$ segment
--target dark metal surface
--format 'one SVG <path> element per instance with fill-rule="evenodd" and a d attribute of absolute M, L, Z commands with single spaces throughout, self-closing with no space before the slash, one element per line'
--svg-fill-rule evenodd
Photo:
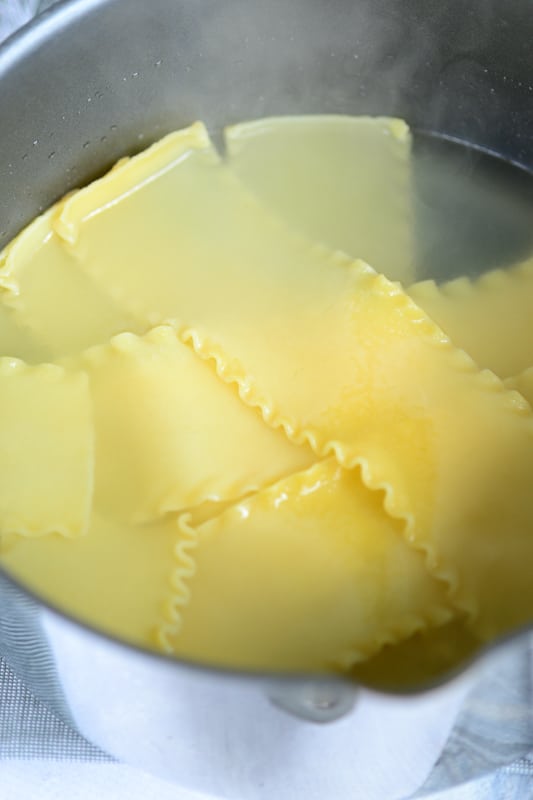
<path fill-rule="evenodd" d="M 318 112 L 402 114 L 413 126 L 468 140 L 527 166 L 533 166 L 533 4 L 528 0 L 447 0 L 290 0 L 150 0 L 75 0 L 55 6 L 36 24 L 12 39 L 0 53 L 0 245 L 5 243 L 36 214 L 68 190 L 99 174 L 123 153 L 136 151 L 167 131 L 202 117 L 214 131 L 229 122 L 272 114 Z"/>

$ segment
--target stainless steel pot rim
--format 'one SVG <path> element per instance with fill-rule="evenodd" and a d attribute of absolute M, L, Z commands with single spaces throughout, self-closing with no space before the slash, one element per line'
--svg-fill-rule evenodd
<path fill-rule="evenodd" d="M 229 680 L 255 682 L 258 686 L 266 682 L 299 685 L 308 682 L 318 685 L 331 686 L 332 682 L 357 689 L 357 682 L 339 674 L 331 673 L 327 674 L 262 671 L 252 671 L 208 664 L 151 650 L 113 636 L 78 618 L 35 593 L 14 578 L 0 564 L 0 579 L 31 598 L 34 602 L 72 624 L 80 627 L 100 638 L 146 659 L 151 659 L 183 669 Z M 109 4 L 114 0 L 62 0 L 45 11 L 11 36 L 0 45 L 0 87 L 3 75 L 23 61 L 26 55 L 44 43 L 48 37 L 59 34 L 70 22 Z M 409 687 L 378 689 L 360 684 L 365 690 L 381 695 L 406 696 L 420 695 L 441 687 L 462 675 L 489 655 L 526 636 L 533 630 L 533 623 L 523 626 L 482 647 L 473 655 L 458 666 L 419 686 Z M 473 144 L 452 136 L 442 135 L 437 131 L 420 129 L 425 135 L 437 136 L 459 144 L 467 144 L 485 154 L 501 159 L 501 154 L 487 148 Z M 524 171 L 529 172 L 522 163 L 505 160 Z"/>

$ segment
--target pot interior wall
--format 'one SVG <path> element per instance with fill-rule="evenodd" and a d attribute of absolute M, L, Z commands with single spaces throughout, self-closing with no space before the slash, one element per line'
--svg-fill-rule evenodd
<path fill-rule="evenodd" d="M 528 167 L 533 167 L 533 150 L 526 135 L 533 127 L 533 47 L 533 17 L 528 0 L 473 0 L 466 5 L 463 0 L 293 0 L 151 0 L 74 0 L 49 13 L 30 35 L 13 40 L 0 57 L 0 247 L 30 219 L 71 188 L 87 182 L 125 152 L 133 152 L 172 129 L 201 117 L 215 134 L 225 124 L 244 119 L 282 113 L 371 113 L 404 115 L 415 128 L 435 131 L 485 147 Z"/>

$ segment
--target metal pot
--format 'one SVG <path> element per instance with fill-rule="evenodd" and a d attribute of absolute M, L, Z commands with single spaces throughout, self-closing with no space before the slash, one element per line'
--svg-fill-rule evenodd
<path fill-rule="evenodd" d="M 124 154 L 138 151 L 165 133 L 198 119 L 205 120 L 215 138 L 224 125 L 245 119 L 288 113 L 374 113 L 404 116 L 414 128 L 465 141 L 498 154 L 527 169 L 533 169 L 533 88 L 530 84 L 533 67 L 533 15 L 528 0 L 503 3 L 496 0 L 352 0 L 154 0 L 70 0 L 54 7 L 0 48 L 0 246 L 5 244 L 34 216 L 72 188 L 88 182 Z M 194 788 L 231 793 L 239 786 L 239 798 L 257 797 L 255 755 L 274 736 L 295 736 L 302 722 L 279 722 L 278 714 L 264 696 L 307 720 L 333 721 L 353 708 L 357 687 L 339 679 L 240 674 L 183 663 L 138 650 L 98 634 L 42 604 L 42 621 L 70 708 L 86 736 L 113 754 L 169 777 L 178 777 Z M 451 702 L 448 686 L 440 689 L 440 714 L 452 714 L 472 677 L 472 670 L 455 681 Z M 327 754 L 319 740 L 307 759 L 308 779 L 317 780 L 318 770 L 326 768 Z M 390 700 L 408 716 L 422 713 L 423 699 L 412 697 Z M 224 748 L 240 752 L 238 779 L 229 767 Z M 216 779 L 205 771 L 204 761 L 221 752 Z M 178 721 L 190 740 L 177 737 Z M 126 730 L 139 732 L 137 736 L 124 736 Z"/>

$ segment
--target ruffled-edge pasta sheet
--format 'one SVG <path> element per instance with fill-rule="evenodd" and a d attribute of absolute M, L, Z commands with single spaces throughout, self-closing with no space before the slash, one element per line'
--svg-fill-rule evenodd
<path fill-rule="evenodd" d="M 533 471 L 533 421 L 529 405 L 516 393 L 507 391 L 493 373 L 480 373 L 466 354 L 456 350 L 423 314 L 399 295 L 397 313 L 384 318 L 373 330 L 393 332 L 393 338 L 372 351 L 352 349 L 352 354 L 365 369 L 356 371 L 352 395 L 344 391 L 341 402 L 305 424 L 304 433 L 319 454 L 333 449 L 342 464 L 361 467 L 367 486 L 385 489 L 385 506 L 391 515 L 406 520 L 405 533 L 409 542 L 426 552 L 428 569 L 448 582 L 457 608 L 467 611 L 477 632 L 489 638 L 529 619 L 533 590 L 526 566 L 533 555 L 533 514 L 528 491 Z M 235 361 L 222 355 L 221 348 L 191 332 L 188 339 L 201 356 L 215 361 L 218 374 L 240 386 L 242 399 L 262 408 L 265 417 L 274 425 L 282 424 L 295 441 L 304 438 L 292 420 L 301 420 L 300 410 L 290 406 L 295 396 L 278 392 L 278 406 L 293 413 L 269 416 L 249 372 L 235 370 Z M 363 340 L 373 332 L 362 313 L 355 316 L 362 325 Z M 324 367 L 320 367 L 321 380 L 335 376 Z M 346 374 L 346 361 L 336 374 Z M 375 292 L 372 302 L 379 300 L 379 292 Z M 347 339 L 344 357 L 352 339 Z"/>
<path fill-rule="evenodd" d="M 533 364 L 533 258 L 507 269 L 493 270 L 474 280 L 464 277 L 439 285 L 430 280 L 414 284 L 409 290 L 409 294 L 450 337 L 456 346 L 464 348 L 480 367 L 489 368 L 502 378 L 515 375 Z"/>
<path fill-rule="evenodd" d="M 524 567 L 532 555 L 529 487 L 533 466 L 531 409 L 516 393 L 508 392 L 494 375 L 480 371 L 402 290 L 362 262 L 351 262 L 291 234 L 250 196 L 213 151 L 204 128 L 197 125 L 166 138 L 66 201 L 54 224 L 80 266 L 144 323 L 170 318 L 182 337 L 202 359 L 211 361 L 224 382 L 236 384 L 243 402 L 259 408 L 265 420 L 297 443 L 309 442 L 319 458 L 333 452 L 344 467 L 360 466 L 367 487 L 384 490 L 386 511 L 404 521 L 407 540 L 425 552 L 429 570 L 448 583 L 456 607 L 466 610 L 482 635 L 494 635 L 528 617 L 533 586 Z"/>
<path fill-rule="evenodd" d="M 507 388 L 517 391 L 527 400 L 529 404 L 533 406 L 533 365 L 517 375 L 507 379 L 505 382 Z"/>
<path fill-rule="evenodd" d="M 335 669 L 344 668 L 373 654 L 385 643 L 399 641 L 415 631 L 447 621 L 452 615 L 444 585 L 427 574 L 422 555 L 407 545 L 400 533 L 400 524 L 385 514 L 380 496 L 364 488 L 357 471 L 345 471 L 331 458 L 257 493 L 194 529 L 186 518 L 181 520 L 182 544 L 185 549 L 185 560 L 178 559 L 173 600 L 174 616 L 161 629 L 161 644 L 175 653 L 206 662 L 257 669 Z"/>
<path fill-rule="evenodd" d="M 321 115 L 269 118 L 238 124 L 225 130 L 225 139 L 228 164 L 242 182 L 287 223 L 313 240 L 366 261 L 390 278 L 408 284 L 414 279 L 411 158 L 411 135 L 407 124 L 401 119 Z"/>
<path fill-rule="evenodd" d="M 94 463 L 93 433 L 90 398 L 86 374 L 71 372 L 54 365 L 28 366 L 16 359 L 2 358 L 0 365 L 0 535 L 15 534 L 29 537 L 40 536 L 53 531 L 68 537 L 78 537 L 86 533 L 92 498 Z"/>
<path fill-rule="evenodd" d="M 282 477 L 310 465 L 316 459 L 310 447 L 293 445 L 283 434 L 268 427 L 256 411 L 243 405 L 234 389 L 220 381 L 209 367 L 181 342 L 170 326 L 160 326 L 141 338 L 131 333 L 118 335 L 108 345 L 91 348 L 79 357 L 65 363 L 87 372 L 93 402 L 96 437 L 96 505 L 101 511 L 132 522 L 155 519 L 169 512 L 183 510 L 204 502 L 234 500 Z"/>
<path fill-rule="evenodd" d="M 178 539 L 177 519 L 170 517 L 145 526 L 134 526 L 93 512 L 86 536 L 68 540 L 55 533 L 31 540 L 18 536 L 8 536 L 0 547 L 0 560 L 3 566 L 23 584 L 57 607 L 103 631 L 142 646 L 156 648 L 156 632 L 160 625 L 168 592 L 168 581 Z"/>
<path fill-rule="evenodd" d="M 0 355 L 17 355 L 33 362 L 75 353 L 92 345 L 105 342 L 113 335 L 123 331 L 144 332 L 147 326 L 140 326 L 134 317 L 115 304 L 105 291 L 101 291 L 87 274 L 80 271 L 61 239 L 54 233 L 52 222 L 63 206 L 59 203 L 31 223 L 0 255 Z"/>

